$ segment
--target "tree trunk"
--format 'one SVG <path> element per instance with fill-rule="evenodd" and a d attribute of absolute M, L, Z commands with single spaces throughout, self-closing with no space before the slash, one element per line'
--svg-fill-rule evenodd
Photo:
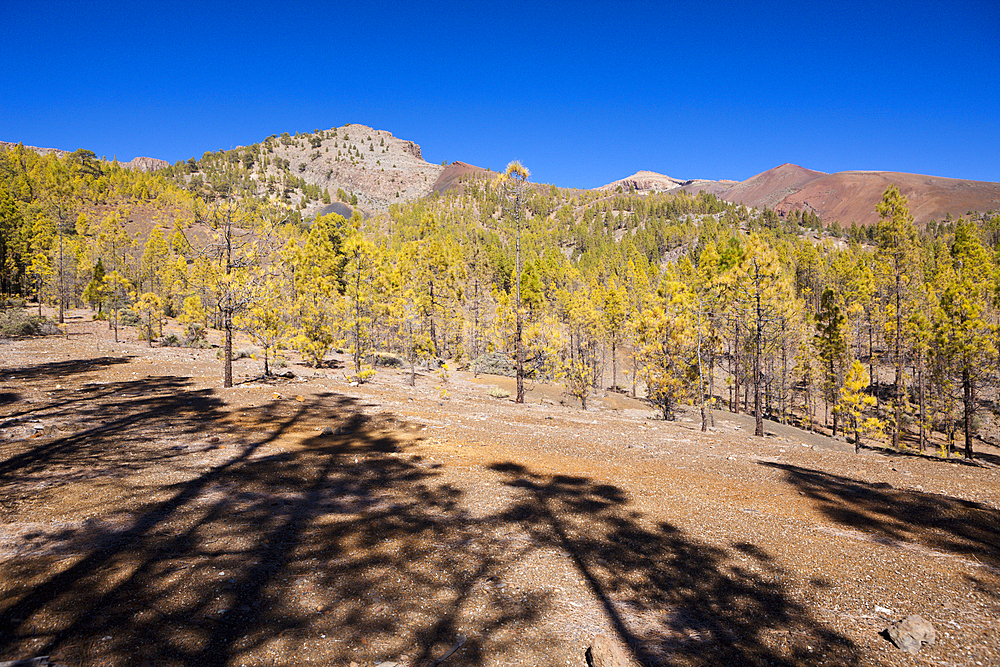
<path fill-rule="evenodd" d="M 902 399 L 903 395 L 902 378 L 902 361 L 901 347 L 902 325 L 901 302 L 901 274 L 897 269 L 896 284 L 896 328 L 894 345 L 895 361 L 895 388 L 894 395 L 895 399 L 894 414 L 893 446 L 895 450 L 899 451 L 902 425 Z"/>
<path fill-rule="evenodd" d="M 617 391 L 617 383 L 616 348 L 616 341 L 612 338 L 611 346 L 611 350 L 613 373 L 613 380 L 612 387 L 614 391 Z"/>
<path fill-rule="evenodd" d="M 762 411 L 761 398 L 761 387 L 762 379 L 761 374 L 762 335 L 763 315 L 762 310 L 759 283 L 756 295 L 756 311 L 757 319 L 755 335 L 754 370 L 754 400 L 755 422 L 755 435 L 762 437 L 764 435 Z"/>
<path fill-rule="evenodd" d="M 521 221 L 520 204 L 518 203 L 516 214 L 516 310 L 516 394 L 515 403 L 524 404 L 524 390 L 523 381 L 524 377 L 523 360 L 522 324 L 521 301 L 521 272 L 520 249 L 520 225 Z"/>
<path fill-rule="evenodd" d="M 232 362 L 232 326 L 231 315 L 225 312 L 224 317 L 225 343 L 224 344 L 224 387 L 228 388 L 233 386 Z"/>
<path fill-rule="evenodd" d="M 410 376 L 409 381 L 410 386 L 415 386 L 415 359 L 416 353 L 413 338 L 412 321 L 408 321 L 409 343 Z"/>
<path fill-rule="evenodd" d="M 921 359 L 917 372 L 918 386 L 920 422 L 919 429 L 919 444 L 921 453 L 925 451 L 926 444 L 925 421 L 926 423 L 925 406 L 925 391 L 923 377 L 923 360 Z"/>
<path fill-rule="evenodd" d="M 970 460 L 974 459 L 973 450 L 972 418 L 974 409 L 974 389 L 970 371 L 967 368 L 963 370 L 963 393 L 964 417 L 965 457 Z"/>
<path fill-rule="evenodd" d="M 701 316 L 701 303 L 699 299 L 698 324 L 698 340 L 697 355 L 699 379 L 699 394 L 701 414 L 701 431 L 706 433 L 708 425 L 705 397 L 704 377 L 702 365 L 702 339 Z"/>
<path fill-rule="evenodd" d="M 733 353 L 734 355 L 734 368 L 733 373 L 734 395 L 735 399 L 731 407 L 731 411 L 735 414 L 739 414 L 740 388 L 740 331 L 738 317 L 735 322 L 735 329 Z"/>
<path fill-rule="evenodd" d="M 58 320 L 59 324 L 64 324 L 64 319 L 65 296 L 64 281 L 64 265 L 63 242 L 63 231 L 62 214 L 60 209 L 59 218 L 59 301 Z"/>
<path fill-rule="evenodd" d="M 835 363 L 832 357 L 830 363 L 830 385 L 828 397 L 828 406 L 830 400 L 835 398 L 834 393 L 836 385 L 836 380 Z M 838 429 L 838 412 L 835 405 L 833 412 L 833 420 L 832 435 L 836 438 Z"/>

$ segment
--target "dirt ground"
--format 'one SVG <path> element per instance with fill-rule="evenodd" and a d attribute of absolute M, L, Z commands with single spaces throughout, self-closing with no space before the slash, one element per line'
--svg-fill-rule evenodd
<path fill-rule="evenodd" d="M 288 364 L 295 377 L 262 382 L 260 360 L 236 361 L 237 386 L 223 390 L 216 349 L 147 348 L 130 328 L 118 344 L 106 326 L 79 310 L 67 319 L 69 336 L 0 341 L 0 661 L 44 655 L 63 665 L 429 665 L 460 642 L 445 666 L 585 665 L 585 649 L 602 633 L 646 665 L 1000 665 L 1000 453 L 987 447 L 978 465 L 867 449 L 855 456 L 853 446 L 768 423 L 769 437 L 752 437 L 752 419 L 719 411 L 714 430 L 701 434 L 693 412 L 671 423 L 656 420 L 649 407 L 619 394 L 593 398 L 584 412 L 556 386 L 531 385 L 525 406 L 489 396 L 491 387 L 513 389 L 509 378 L 423 372 L 409 388 L 405 372 L 383 368 L 372 383 L 351 387 L 339 356 L 329 369 Z M 939 640 L 913 656 L 898 651 L 880 633 L 890 622 L 916 612 L 935 624 Z"/>

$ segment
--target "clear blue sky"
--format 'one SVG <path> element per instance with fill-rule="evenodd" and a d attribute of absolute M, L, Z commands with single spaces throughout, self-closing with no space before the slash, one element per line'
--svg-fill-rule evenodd
<path fill-rule="evenodd" d="M 261 140 L 272 134 L 362 123 L 419 143 L 428 162 L 460 160 L 496 169 L 517 158 L 533 171 L 533 180 L 568 187 L 595 187 L 645 168 L 679 178 L 744 179 L 787 161 L 825 172 L 858 169 L 901 171 L 1000 182 L 1000 1 L 936 2 L 804 2 L 456 3 L 80 2 L 0 0 L 0 140 L 71 150 L 83 147 L 124 161 L 140 155 L 175 161 Z"/>

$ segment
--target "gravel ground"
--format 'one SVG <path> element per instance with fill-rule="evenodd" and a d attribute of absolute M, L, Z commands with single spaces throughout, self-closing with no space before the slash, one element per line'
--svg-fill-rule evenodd
<path fill-rule="evenodd" d="M 755 438 L 747 417 L 717 412 L 715 429 L 701 434 L 692 413 L 673 423 L 658 421 L 644 404 L 619 395 L 595 397 L 582 412 L 556 386 L 532 385 L 525 406 L 488 396 L 490 387 L 512 388 L 508 377 L 421 374 L 410 388 L 403 372 L 382 369 L 370 385 L 347 385 L 341 358 L 322 370 L 290 364 L 295 378 L 261 381 L 259 360 L 236 361 L 237 387 L 222 390 L 216 351 L 145 347 L 130 331 L 122 343 L 82 311 L 70 313 L 69 337 L 0 341 L 0 660 L 46 655 L 64 665 L 428 665 L 464 638 L 445 665 L 585 665 L 584 652 L 598 634 L 609 636 L 645 665 L 1000 665 L 1000 568 L 997 452 L 985 446 L 982 465 L 865 450 L 769 423 L 770 437 Z M 939 641 L 914 656 L 897 651 L 880 633 L 890 622 L 916 612 L 935 624 Z"/>

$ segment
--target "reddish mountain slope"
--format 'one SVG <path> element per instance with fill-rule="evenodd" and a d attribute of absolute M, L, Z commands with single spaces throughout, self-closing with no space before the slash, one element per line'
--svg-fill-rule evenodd
<path fill-rule="evenodd" d="M 443 194 L 444 192 L 463 187 L 461 184 L 464 179 L 480 176 L 487 176 L 490 174 L 489 170 L 462 162 L 456 161 L 447 166 L 438 174 L 437 178 L 431 187 L 431 191 Z"/>
<path fill-rule="evenodd" d="M 804 185 L 812 180 L 827 175 L 821 172 L 811 170 L 789 163 L 780 166 L 761 173 L 735 185 L 723 194 L 722 198 L 735 203 L 742 203 L 750 206 L 761 207 L 765 206 L 773 208 L 787 196 L 797 191 Z"/>
<path fill-rule="evenodd" d="M 915 220 L 919 224 L 942 219 L 949 213 L 956 218 L 970 211 L 1000 210 L 1000 183 L 973 181 L 895 172 L 848 171 L 828 174 L 786 164 L 757 175 L 740 183 L 721 195 L 723 199 L 752 206 L 767 206 L 782 213 L 806 209 L 814 211 L 826 222 L 836 221 L 845 226 L 855 222 L 862 225 L 874 224 L 878 219 L 875 207 L 888 187 L 894 183 L 907 198 Z"/>
<path fill-rule="evenodd" d="M 787 196 L 775 207 L 780 213 L 795 209 L 812 208 L 825 221 L 837 221 L 847 226 L 854 222 L 863 225 L 873 224 L 879 220 L 875 208 L 887 188 L 894 183 L 907 198 L 910 210 L 918 224 L 924 224 L 932 220 L 943 220 L 949 212 L 954 217 L 964 216 L 968 211 L 986 211 L 1000 209 L 1000 183 L 972 181 L 894 172 L 840 172 L 812 180 L 802 186 L 798 191 Z"/>

